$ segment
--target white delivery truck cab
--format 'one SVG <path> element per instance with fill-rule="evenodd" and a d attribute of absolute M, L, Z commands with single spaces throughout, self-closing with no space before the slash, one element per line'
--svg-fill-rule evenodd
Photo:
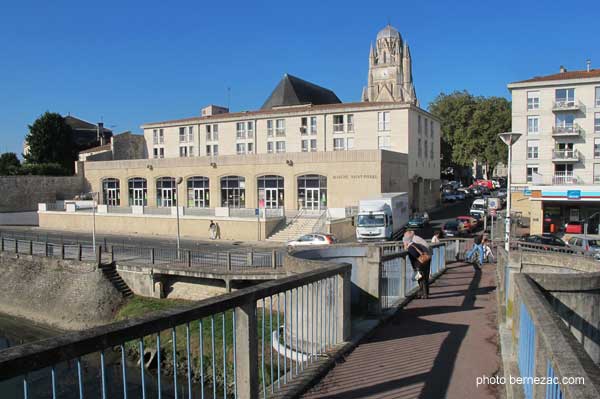
<path fill-rule="evenodd" d="M 470 215 L 476 217 L 482 218 L 485 217 L 487 209 L 487 202 L 485 199 L 479 198 L 474 200 L 471 206 L 470 211 Z"/>
<path fill-rule="evenodd" d="M 390 240 L 394 238 L 399 238 L 399 234 L 403 231 L 408 222 L 409 217 L 408 194 L 404 192 L 400 193 L 383 193 L 379 198 L 360 200 L 358 212 L 354 220 L 357 241 L 361 242 L 366 241 L 379 241 Z"/>

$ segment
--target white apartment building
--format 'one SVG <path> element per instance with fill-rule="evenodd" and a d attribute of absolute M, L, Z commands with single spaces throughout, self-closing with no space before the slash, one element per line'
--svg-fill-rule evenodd
<path fill-rule="evenodd" d="M 512 131 L 524 134 L 513 146 L 512 166 L 511 171 L 513 196 L 512 203 L 513 209 L 522 211 L 524 215 L 530 217 L 532 233 L 559 232 L 568 221 L 588 222 L 593 230 L 597 230 L 599 218 L 594 214 L 600 210 L 600 69 L 590 69 L 589 64 L 586 70 L 569 72 L 563 66 L 557 74 L 534 78 L 509 84 L 508 88 L 512 95 Z"/>

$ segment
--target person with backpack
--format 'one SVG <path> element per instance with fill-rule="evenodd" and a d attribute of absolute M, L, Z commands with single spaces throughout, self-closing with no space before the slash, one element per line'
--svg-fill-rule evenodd
<path fill-rule="evenodd" d="M 483 237 L 479 235 L 474 237 L 474 244 L 472 248 L 466 254 L 466 260 L 471 262 L 476 269 L 477 269 L 483 264 L 485 252 L 482 242 L 483 242 Z M 476 253 L 476 251 L 479 259 L 478 262 L 479 263 L 471 261 L 471 260 Z"/>
<path fill-rule="evenodd" d="M 427 247 L 421 244 L 414 242 L 411 237 L 405 235 L 403 239 L 404 247 L 407 252 L 419 286 L 419 292 L 416 296 L 423 299 L 428 299 L 429 291 L 429 280 L 431 256 Z"/>

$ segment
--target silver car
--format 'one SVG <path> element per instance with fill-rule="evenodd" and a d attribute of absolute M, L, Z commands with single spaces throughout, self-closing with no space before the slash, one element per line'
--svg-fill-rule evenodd
<path fill-rule="evenodd" d="M 573 235 L 567 240 L 567 244 L 571 247 L 575 249 L 582 250 L 588 252 L 592 252 L 594 257 L 599 260 L 600 256 L 600 236 L 596 235 Z"/>
<path fill-rule="evenodd" d="M 322 234 L 314 233 L 304 235 L 295 240 L 291 241 L 287 243 L 288 248 L 294 248 L 304 246 L 316 246 L 336 244 L 337 240 L 334 235 L 328 234 Z"/>

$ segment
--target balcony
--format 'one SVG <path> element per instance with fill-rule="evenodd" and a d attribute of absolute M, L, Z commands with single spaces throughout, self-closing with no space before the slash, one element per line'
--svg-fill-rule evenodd
<path fill-rule="evenodd" d="M 555 172 L 554 176 L 552 178 L 552 184 L 555 185 L 571 185 L 582 184 L 582 182 L 580 178 L 576 176 L 571 172 Z"/>
<path fill-rule="evenodd" d="M 585 109 L 584 104 L 577 100 L 571 99 L 556 99 L 553 104 L 553 108 L 552 108 L 554 112 L 567 111 L 584 111 Z"/>
<path fill-rule="evenodd" d="M 577 137 L 581 136 L 583 132 L 581 128 L 578 124 L 570 124 L 568 125 L 564 125 L 554 126 L 552 129 L 552 133 L 553 137 Z"/>
<path fill-rule="evenodd" d="M 553 150 L 552 155 L 552 161 L 559 163 L 571 163 L 580 161 L 580 152 L 577 150 L 566 149 L 568 150 Z"/>

